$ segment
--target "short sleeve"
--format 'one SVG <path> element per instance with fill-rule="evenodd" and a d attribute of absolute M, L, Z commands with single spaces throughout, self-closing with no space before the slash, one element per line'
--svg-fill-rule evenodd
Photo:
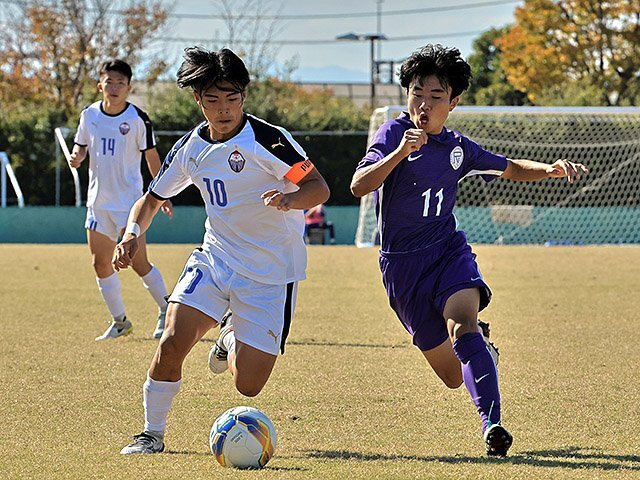
<path fill-rule="evenodd" d="M 496 154 L 485 149 L 475 142 L 467 138 L 463 137 L 463 142 L 466 160 L 463 164 L 463 168 L 461 174 L 461 179 L 471 176 L 479 175 L 487 182 L 501 176 L 506 169 L 508 164 L 507 158 L 504 155 Z"/>
<path fill-rule="evenodd" d="M 186 142 L 190 136 L 190 132 L 178 141 L 167 155 L 158 174 L 150 184 L 148 190 L 151 195 L 160 200 L 165 200 L 176 195 L 193 183 L 193 182 L 185 167 L 184 154 Z"/>
<path fill-rule="evenodd" d="M 138 130 L 137 135 L 138 146 L 141 151 L 145 151 L 156 147 L 156 143 L 152 123 L 149 117 L 145 112 L 134 105 L 139 117 L 140 127 Z"/>
<path fill-rule="evenodd" d="M 400 142 L 399 129 L 397 128 L 393 128 L 392 122 L 385 122 L 375 133 L 371 140 L 366 154 L 358 164 L 356 170 L 361 169 L 377 162 L 388 156 L 391 152 L 397 148 Z"/>
<path fill-rule="evenodd" d="M 74 143 L 80 146 L 85 147 L 89 145 L 90 139 L 89 133 L 86 120 L 87 110 L 86 109 L 81 112 L 78 127 L 74 139 Z"/>

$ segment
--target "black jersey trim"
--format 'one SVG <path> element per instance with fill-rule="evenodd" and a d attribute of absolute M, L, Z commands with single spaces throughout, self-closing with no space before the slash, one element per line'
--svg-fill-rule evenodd
<path fill-rule="evenodd" d="M 288 165 L 292 166 L 300 162 L 307 160 L 307 158 L 299 153 L 288 139 L 286 135 L 279 128 L 251 115 L 247 115 L 248 120 L 254 132 L 255 139 L 264 149 Z"/>
<path fill-rule="evenodd" d="M 145 126 L 146 132 L 146 141 L 147 149 L 141 150 L 144 151 L 153 148 L 156 146 L 154 139 L 153 130 L 153 126 L 150 118 L 147 113 L 135 105 L 132 104 L 139 116 L 143 121 Z"/>
<path fill-rule="evenodd" d="M 168 199 L 168 198 L 163 197 L 159 195 L 151 190 L 148 191 L 150 195 L 158 200 L 163 201 L 169 200 Z"/>
<path fill-rule="evenodd" d="M 176 142 L 172 148 L 166 156 L 163 162 L 159 172 L 149 185 L 148 192 L 158 199 L 163 199 L 163 198 L 154 193 L 152 190 L 159 180 L 169 167 L 172 162 L 180 149 L 185 145 L 193 132 L 194 129 L 192 129 Z"/>
<path fill-rule="evenodd" d="M 104 102 L 100 101 L 99 106 L 99 108 L 102 114 L 109 117 L 117 117 L 123 114 L 128 108 L 131 104 L 127 101 L 125 107 L 123 110 L 116 114 L 110 114 L 105 111 L 103 107 L 103 103 Z"/>
<path fill-rule="evenodd" d="M 243 131 L 245 126 L 247 122 L 247 115 L 243 113 L 241 124 L 236 134 L 228 139 L 222 140 L 216 140 L 210 138 L 210 133 L 208 130 L 209 123 L 206 120 L 197 126 L 197 133 L 200 138 L 210 144 L 214 144 L 225 143 L 229 142 Z"/>
<path fill-rule="evenodd" d="M 288 283 L 286 287 L 287 289 L 285 305 L 284 310 L 284 322 L 281 337 L 280 349 L 282 354 L 284 354 L 286 340 L 288 336 L 290 330 L 290 326 L 292 321 L 292 309 L 293 297 L 294 283 Z"/>
<path fill-rule="evenodd" d="M 88 145 L 81 144 L 76 142 L 74 142 L 73 145 L 77 145 L 81 147 L 87 147 Z"/>

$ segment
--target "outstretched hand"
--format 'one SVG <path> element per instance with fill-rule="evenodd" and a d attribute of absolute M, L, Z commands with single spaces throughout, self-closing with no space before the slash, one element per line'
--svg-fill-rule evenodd
<path fill-rule="evenodd" d="M 550 178 L 561 178 L 566 177 L 569 183 L 572 183 L 579 179 L 590 171 L 581 163 L 574 163 L 565 159 L 559 159 L 547 168 L 546 172 Z"/>
<path fill-rule="evenodd" d="M 125 234 L 121 242 L 117 244 L 114 253 L 112 264 L 116 271 L 127 268 L 133 264 L 133 259 L 139 248 L 138 239 L 134 234 Z"/>

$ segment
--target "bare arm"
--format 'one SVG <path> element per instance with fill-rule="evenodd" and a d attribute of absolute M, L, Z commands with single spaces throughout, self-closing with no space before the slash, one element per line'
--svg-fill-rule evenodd
<path fill-rule="evenodd" d="M 72 151 L 70 155 L 71 159 L 69 163 L 71 167 L 75 168 L 79 167 L 86 156 L 88 148 L 87 146 L 81 146 L 77 144 L 74 144 Z"/>
<path fill-rule="evenodd" d="M 156 177 L 161 167 L 161 161 L 157 150 L 154 146 L 154 148 L 149 149 L 144 152 L 147 165 L 152 177 Z"/>
<path fill-rule="evenodd" d="M 588 169 L 580 163 L 574 163 L 564 159 L 558 160 L 552 164 L 548 164 L 524 159 L 518 159 L 516 160 L 508 159 L 508 166 L 501 176 L 504 178 L 517 181 L 534 181 L 549 178 L 561 178 L 566 177 L 569 183 L 573 182 L 580 179 L 582 175 L 588 173 Z"/>
<path fill-rule="evenodd" d="M 426 143 L 428 138 L 426 132 L 420 129 L 408 129 L 405 132 L 399 146 L 395 150 L 378 162 L 369 166 L 356 171 L 353 176 L 350 188 L 353 195 L 357 197 L 361 197 L 379 188 L 390 173 L 402 160 L 413 152 L 418 150 Z"/>
<path fill-rule="evenodd" d="M 127 225 L 124 236 L 120 242 L 116 247 L 112 263 L 116 270 L 124 269 L 132 265 L 132 260 L 138 250 L 138 237 L 146 232 L 150 225 L 154 217 L 164 202 L 163 200 L 158 200 L 147 192 L 133 205 L 128 218 Z M 140 231 L 138 235 L 129 232 L 135 224 L 138 224 Z"/>
<path fill-rule="evenodd" d="M 145 157 L 148 168 L 153 178 L 157 176 L 162 164 L 157 150 L 155 147 L 145 151 Z M 170 200 L 167 200 L 162 204 L 161 209 L 163 213 L 171 218 L 173 217 L 173 209 L 172 204 Z"/>
<path fill-rule="evenodd" d="M 329 198 L 330 192 L 325 180 L 319 172 L 314 168 L 304 177 L 297 183 L 299 190 L 285 194 L 277 190 L 270 190 L 263 193 L 261 197 L 265 205 L 275 207 L 279 210 L 286 211 L 293 209 L 305 210 L 324 202 Z"/>

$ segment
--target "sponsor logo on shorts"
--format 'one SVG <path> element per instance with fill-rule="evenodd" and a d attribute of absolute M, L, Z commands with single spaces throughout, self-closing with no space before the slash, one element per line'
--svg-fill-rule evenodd
<path fill-rule="evenodd" d="M 274 338 L 274 341 L 277 345 L 278 343 L 278 341 L 279 335 L 276 335 L 270 328 L 268 331 L 267 329 L 267 334 L 268 334 Z"/>

